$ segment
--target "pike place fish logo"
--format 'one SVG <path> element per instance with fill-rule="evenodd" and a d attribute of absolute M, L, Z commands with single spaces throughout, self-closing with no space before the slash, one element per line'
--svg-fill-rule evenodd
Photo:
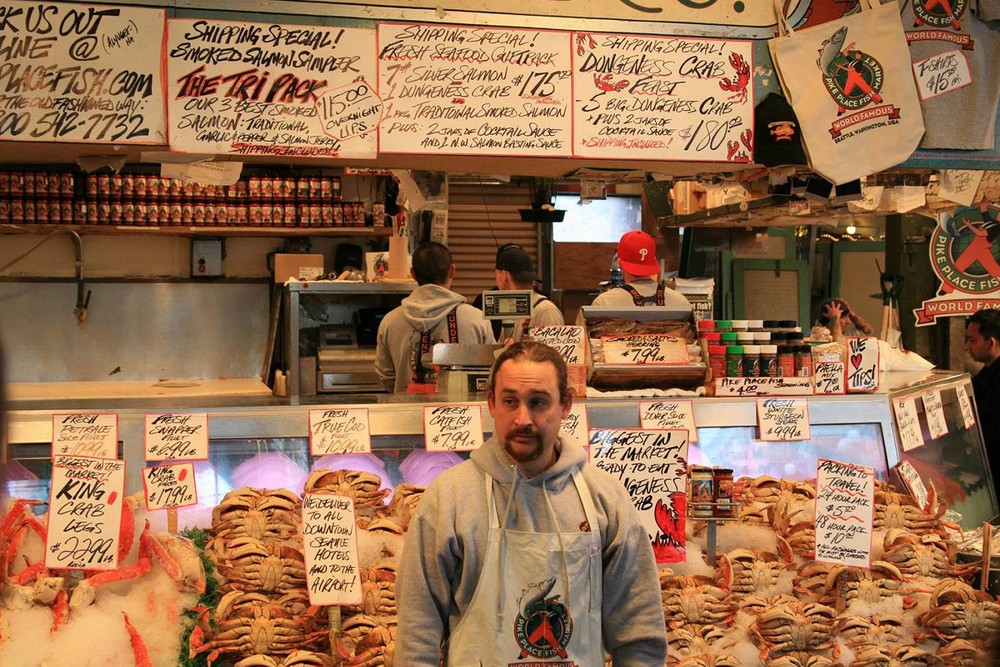
<path fill-rule="evenodd" d="M 847 27 L 843 26 L 821 44 L 817 65 L 822 74 L 824 87 L 838 105 L 838 116 L 844 113 L 857 111 L 872 103 L 882 104 L 880 92 L 884 84 L 884 70 L 879 61 L 856 46 L 854 42 L 847 42 Z"/>
<path fill-rule="evenodd" d="M 566 648 L 570 641 L 573 630 L 573 622 L 567 607 L 559 601 L 559 595 L 549 596 L 555 584 L 555 577 L 528 586 L 522 593 L 519 603 L 520 610 L 514 622 L 514 637 L 521 650 L 517 659 L 522 660 L 529 657 L 536 659 L 567 659 Z"/>
<path fill-rule="evenodd" d="M 961 29 L 960 22 L 968 7 L 968 0 L 912 0 L 912 6 L 915 18 L 913 27 L 918 28 L 922 26 L 927 26 L 935 28 L 949 28 L 957 31 Z"/>
<path fill-rule="evenodd" d="M 941 293 L 960 292 L 975 294 L 986 294 L 1000 290 L 1000 265 L 997 260 L 1000 241 L 1000 222 L 997 218 L 997 209 L 993 207 L 961 208 L 942 225 L 937 226 L 931 237 L 931 255 L 933 269 L 942 281 Z"/>

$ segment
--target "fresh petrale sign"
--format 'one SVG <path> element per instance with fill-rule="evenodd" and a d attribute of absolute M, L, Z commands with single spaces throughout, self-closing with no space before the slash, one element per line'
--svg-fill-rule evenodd
<path fill-rule="evenodd" d="M 975 207 L 960 207 L 949 217 L 939 222 L 931 236 L 929 253 L 932 267 L 941 282 L 938 295 L 923 302 L 921 307 L 914 310 L 917 327 L 935 324 L 938 317 L 966 317 L 980 310 L 1000 308 L 1000 265 L 997 239 L 1000 235 L 1000 205 L 984 205 Z"/>

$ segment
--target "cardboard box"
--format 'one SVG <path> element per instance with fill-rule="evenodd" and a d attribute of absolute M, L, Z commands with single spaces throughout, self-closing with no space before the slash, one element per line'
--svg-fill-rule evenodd
<path fill-rule="evenodd" d="M 323 254 L 276 253 L 274 257 L 274 283 L 284 284 L 290 277 L 300 280 L 315 280 L 324 273 L 324 261 Z"/>

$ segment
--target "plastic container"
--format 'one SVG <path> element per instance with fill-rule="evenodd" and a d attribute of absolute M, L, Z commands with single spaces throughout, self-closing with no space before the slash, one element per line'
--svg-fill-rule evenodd
<path fill-rule="evenodd" d="M 738 345 L 727 345 L 725 377 L 744 377 L 743 352 L 743 347 Z"/>
<path fill-rule="evenodd" d="M 716 330 L 716 321 L 711 319 L 701 319 L 697 324 L 697 328 L 699 336 L 704 332 L 711 332 Z"/>
<path fill-rule="evenodd" d="M 792 377 L 796 375 L 796 346 L 780 345 L 777 348 L 777 355 L 778 375 L 784 377 Z"/>
<path fill-rule="evenodd" d="M 715 320 L 715 330 L 722 332 L 727 332 L 732 330 L 732 320 Z"/>
<path fill-rule="evenodd" d="M 753 333 L 753 339 L 756 344 L 767 344 L 771 342 L 771 333 L 766 331 L 758 331 Z"/>
<path fill-rule="evenodd" d="M 747 327 L 749 331 L 757 332 L 764 331 L 763 320 L 747 320 Z"/>
<path fill-rule="evenodd" d="M 724 331 L 720 333 L 720 341 L 722 345 L 736 344 L 737 340 L 737 333 L 730 331 Z"/>
<path fill-rule="evenodd" d="M 713 517 L 726 518 L 735 517 L 735 506 L 733 503 L 733 469 L 715 468 L 713 471 L 714 495 Z"/>
<path fill-rule="evenodd" d="M 760 377 L 760 346 L 750 344 L 743 346 L 743 375 L 747 377 Z"/>
<path fill-rule="evenodd" d="M 793 331 L 798 325 L 797 320 L 778 320 L 778 326 L 780 330 L 788 332 L 789 331 Z"/>
<path fill-rule="evenodd" d="M 701 466 L 690 466 L 690 495 L 691 517 L 711 517 L 713 512 L 712 504 L 715 498 L 714 474 L 712 468 Z"/>
<path fill-rule="evenodd" d="M 737 344 L 743 345 L 746 344 L 753 344 L 754 340 L 754 333 L 747 331 L 737 331 L 736 334 Z"/>
<path fill-rule="evenodd" d="M 770 344 L 760 345 L 760 377 L 774 377 L 778 376 L 778 360 L 777 356 L 778 346 Z"/>
<path fill-rule="evenodd" d="M 763 329 L 766 331 L 775 331 L 779 329 L 779 320 L 763 320 Z"/>
<path fill-rule="evenodd" d="M 709 364 L 713 378 L 726 377 L 727 347 L 722 345 L 709 345 L 708 350 Z"/>
<path fill-rule="evenodd" d="M 809 377 L 814 374 L 814 367 L 811 347 L 807 345 L 796 346 L 795 359 L 796 372 L 798 376 Z"/>
<path fill-rule="evenodd" d="M 731 320 L 731 326 L 733 331 L 739 332 L 748 330 L 747 320 Z"/>

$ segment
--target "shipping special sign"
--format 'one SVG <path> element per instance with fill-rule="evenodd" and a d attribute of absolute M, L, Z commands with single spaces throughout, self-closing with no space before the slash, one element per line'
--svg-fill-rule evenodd
<path fill-rule="evenodd" d="M 353 501 L 349 497 L 326 493 L 308 493 L 303 496 L 302 516 L 305 564 L 307 568 L 306 576 L 310 603 L 316 606 L 354 604 L 360 604 L 363 596 L 359 566 L 358 545 Z"/>
<path fill-rule="evenodd" d="M 379 90 L 385 106 L 379 133 L 379 151 L 385 153 L 429 153 L 558 157 L 571 155 L 571 90 L 570 33 L 564 32 L 466 26 L 380 23 L 378 29 Z"/>
<path fill-rule="evenodd" d="M 749 163 L 753 152 L 753 118 L 754 108 L 752 42 L 746 41 L 669 36 L 574 33 L 573 70 L 574 108 L 574 156 L 588 158 L 715 161 Z"/>
<path fill-rule="evenodd" d="M 171 149 L 183 152 L 302 157 L 347 157 L 373 160 L 376 155 L 376 128 L 383 109 L 376 91 L 375 34 L 373 30 L 324 26 L 303 26 L 193 19 L 168 20 L 167 77 L 168 132 Z"/>
<path fill-rule="evenodd" d="M 97 142 L 137 144 L 164 143 L 164 95 L 161 71 L 164 10 L 63 3 L 5 1 L 0 4 L 0 139 L 23 141 Z"/>
<path fill-rule="evenodd" d="M 124 498 L 125 466 L 124 461 L 60 455 L 53 458 L 50 506 L 46 540 L 45 567 L 52 569 L 110 570 L 117 568 L 119 536 Z"/>

